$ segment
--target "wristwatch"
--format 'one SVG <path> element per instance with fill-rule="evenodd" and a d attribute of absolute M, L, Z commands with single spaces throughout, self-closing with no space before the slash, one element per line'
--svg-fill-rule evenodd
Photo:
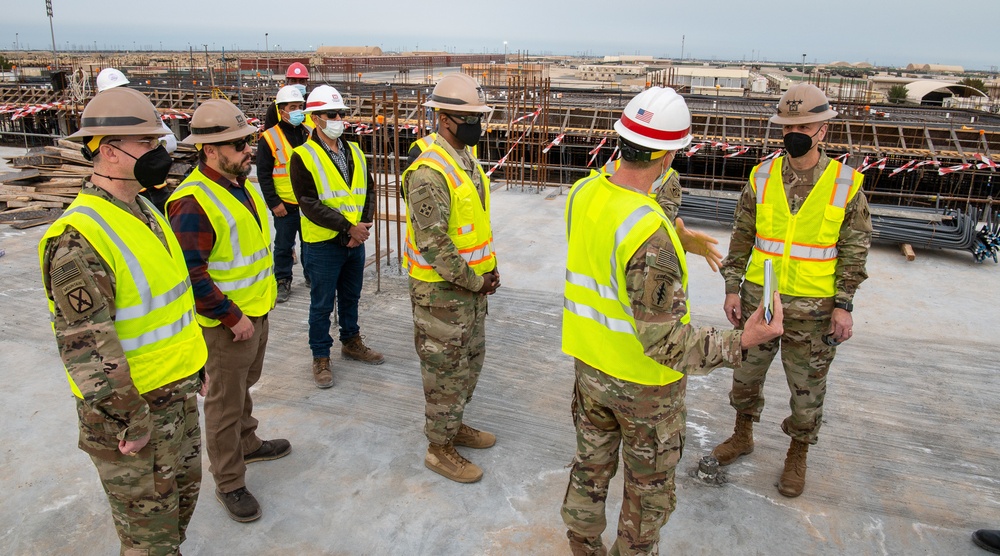
<path fill-rule="evenodd" d="M 853 302 L 835 302 L 834 308 L 842 309 L 850 313 L 853 311 Z"/>

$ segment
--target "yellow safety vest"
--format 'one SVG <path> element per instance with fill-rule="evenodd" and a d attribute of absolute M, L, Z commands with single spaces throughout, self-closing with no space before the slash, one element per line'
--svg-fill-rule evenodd
<path fill-rule="evenodd" d="M 270 230 L 265 203 L 261 195 L 247 180 L 244 187 L 254 206 L 257 218 L 230 192 L 210 179 L 196 168 L 178 187 L 168 200 L 167 205 L 184 196 L 193 196 L 205 212 L 213 228 L 216 240 L 208 260 L 208 273 L 217 287 L 250 318 L 267 314 L 275 306 L 277 286 L 273 273 L 273 261 Z M 205 327 L 219 326 L 220 321 L 198 314 L 198 322 Z"/>
<path fill-rule="evenodd" d="M 654 186 L 650 188 L 648 195 L 655 201 L 659 191 L 667 182 L 671 177 L 677 174 L 677 171 L 671 167 L 660 178 L 657 182 L 654 182 Z M 602 172 L 606 174 L 613 174 L 620 168 L 621 158 L 608 161 L 600 170 L 591 170 L 590 177 L 596 176 Z"/>
<path fill-rule="evenodd" d="M 562 348 L 564 352 L 616 378 L 644 385 L 666 385 L 681 379 L 683 374 L 646 356 L 641 343 L 636 336 L 636 326 L 626 285 L 626 266 L 639 248 L 660 228 L 666 230 L 676 251 L 685 292 L 688 278 L 684 250 L 671 224 L 659 206 L 649 198 L 611 183 L 604 173 L 579 180 L 568 194 L 566 217 L 568 248 L 562 334 Z M 690 320 L 690 307 L 680 321 L 686 325 Z"/>
<path fill-rule="evenodd" d="M 272 177 L 277 195 L 285 203 L 297 204 L 297 200 L 294 194 L 288 169 L 288 163 L 292 150 L 291 146 L 280 127 L 275 125 L 264 132 L 263 137 L 266 143 L 270 147 L 274 162 Z"/>
<path fill-rule="evenodd" d="M 322 146 L 311 138 L 302 145 L 294 149 L 311 175 L 320 201 L 327 207 L 337 210 L 353 225 L 357 225 L 361 220 L 367 194 L 367 168 L 365 156 L 356 142 L 343 141 L 349 148 L 353 162 L 353 175 L 349 187 L 337 167 Z M 303 242 L 317 243 L 329 240 L 338 236 L 340 232 L 315 224 L 302 213 L 301 218 L 301 233 Z"/>
<path fill-rule="evenodd" d="M 434 132 L 416 140 L 413 144 L 417 146 L 421 153 L 425 152 L 431 144 L 433 144 L 438 134 Z M 478 159 L 478 144 L 471 147 L 468 147 L 472 156 Z"/>
<path fill-rule="evenodd" d="M 778 288 L 782 294 L 800 297 L 832 297 L 836 294 L 835 279 L 838 251 L 837 245 L 847 203 L 860 191 L 864 176 L 850 167 L 832 160 L 794 217 L 790 211 L 781 175 L 784 156 L 762 163 L 753 169 L 750 184 L 756 196 L 756 236 L 745 278 L 752 283 L 764 285 L 764 260 L 771 259 L 779 283 Z"/>
<path fill-rule="evenodd" d="M 130 375 L 137 392 L 143 394 L 192 375 L 202 368 L 207 359 L 207 349 L 200 329 L 196 322 L 194 298 L 189 275 L 182 251 L 166 220 L 155 210 L 150 211 L 164 232 L 169 249 L 165 247 L 148 226 L 129 212 L 95 195 L 81 194 L 46 232 L 38 245 L 39 255 L 44 274 L 44 258 L 47 242 L 61 235 L 69 225 L 82 234 L 115 276 L 115 329 L 129 366 Z M 51 315 L 55 315 L 55 305 L 47 282 L 46 293 Z M 67 370 L 67 376 L 74 395 L 84 397 Z M 151 208 L 151 203 L 140 197 L 138 201 Z"/>
<path fill-rule="evenodd" d="M 443 147 L 432 143 L 404 173 L 402 178 L 404 183 L 408 174 L 420 167 L 428 167 L 442 174 L 449 185 L 451 211 L 449 215 L 448 235 L 469 267 L 479 276 L 496 269 L 496 258 L 489 215 L 490 207 L 490 188 L 489 179 L 477 163 L 477 167 L 484 191 L 484 201 L 481 200 L 475 184 L 467 173 L 459 167 L 457 163 Z M 414 232 L 411 215 L 407 210 L 407 231 L 404 260 L 411 277 L 426 282 L 440 282 L 444 280 L 423 257 L 413 240 Z"/>

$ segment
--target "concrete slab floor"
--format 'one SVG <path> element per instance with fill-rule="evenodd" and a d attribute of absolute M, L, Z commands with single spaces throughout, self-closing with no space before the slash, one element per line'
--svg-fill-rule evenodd
<path fill-rule="evenodd" d="M 273 310 L 265 374 L 253 392 L 261 436 L 289 438 L 294 451 L 282 460 L 250 464 L 247 486 L 263 504 L 263 518 L 247 525 L 231 521 L 216 500 L 205 456 L 205 484 L 183 549 L 186 554 L 542 555 L 568 554 L 559 510 L 576 441 L 568 409 L 573 380 L 572 363 L 560 350 L 564 195 L 551 200 L 532 192 L 501 188 L 494 196 L 495 237 L 505 286 L 490 300 L 487 364 L 465 420 L 499 435 L 495 448 L 461 451 L 486 471 L 481 483 L 456 484 L 424 469 L 423 398 L 405 279 L 394 268 L 383 269 L 379 288 L 370 266 L 361 307 L 361 326 L 369 344 L 386 355 L 386 364 L 374 367 L 334 358 L 335 388 L 320 391 L 312 383 L 306 333 L 309 298 L 298 266 L 291 300 Z M 820 443 L 810 451 L 807 489 L 799 499 L 785 499 L 775 489 L 788 442 L 779 425 L 787 411 L 787 388 L 777 363 L 766 387 L 768 406 L 756 432 L 756 452 L 728 468 L 729 484 L 707 487 L 687 474 L 697 461 L 731 433 L 734 415 L 727 398 L 732 373 L 724 369 L 689 381 L 687 444 L 677 477 L 678 508 L 662 532 L 661 553 L 698 555 L 981 554 L 969 538 L 974 529 L 1000 527 L 1000 484 L 998 480 L 996 331 L 1000 329 L 1000 267 L 975 264 L 969 254 L 919 251 L 917 261 L 906 263 L 893 247 L 881 246 L 871 252 L 868 280 L 856 298 L 855 338 L 841 348 L 832 369 Z M 89 458 L 77 448 L 73 402 L 56 352 L 39 278 L 36 247 L 44 229 L 0 229 L 0 373 L 8 392 L 0 411 L 0 493 L 0 552 L 7 554 L 114 554 L 118 547 L 106 499 Z M 693 323 L 723 327 L 723 280 L 694 258 L 690 264 Z M 622 489 L 620 473 L 611 486 L 605 544 L 613 542 Z M 697 226 L 719 237 L 725 250 L 729 231 L 714 225 Z"/>

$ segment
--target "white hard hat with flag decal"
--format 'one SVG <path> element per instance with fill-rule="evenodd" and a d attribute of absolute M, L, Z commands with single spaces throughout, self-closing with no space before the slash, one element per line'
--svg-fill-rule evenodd
<path fill-rule="evenodd" d="M 670 151 L 682 149 L 691 143 L 691 116 L 684 99 L 671 88 L 652 87 L 634 97 L 626 106 L 619 120 L 614 124 L 614 128 L 621 138 L 633 146 L 652 151 Z"/>

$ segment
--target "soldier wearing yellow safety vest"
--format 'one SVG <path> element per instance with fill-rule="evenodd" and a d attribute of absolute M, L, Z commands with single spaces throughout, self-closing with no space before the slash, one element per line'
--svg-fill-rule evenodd
<path fill-rule="evenodd" d="M 488 298 L 500 285 L 490 220 L 490 182 L 470 150 L 481 139 L 481 119 L 493 110 L 486 104 L 484 91 L 474 79 L 464 74 L 451 74 L 441 79 L 424 106 L 436 109 L 438 116 L 436 139 L 403 175 L 403 190 L 407 205 L 407 233 L 404 253 L 413 312 L 415 342 L 423 379 L 425 402 L 425 434 L 429 443 L 424 466 L 452 480 L 465 483 L 480 481 L 483 471 L 460 454 L 454 447 L 488 448 L 496 443 L 495 435 L 464 425 L 464 411 L 475 390 L 485 357 L 485 321 Z"/>
<path fill-rule="evenodd" d="M 438 134 L 435 131 L 414 141 L 411 145 L 407 153 L 407 160 L 403 170 L 407 169 L 413 162 L 435 142 Z M 475 145 L 470 148 L 470 153 L 474 158 L 478 158 L 478 146 Z"/>
<path fill-rule="evenodd" d="M 304 144 L 310 132 L 303 124 L 305 120 L 305 99 L 297 87 L 289 85 L 278 90 L 275 100 L 279 122 L 263 132 L 257 151 L 257 176 L 263 198 L 273 214 L 275 231 L 274 248 L 275 276 L 278 288 L 277 303 L 287 302 L 291 292 L 293 255 L 297 235 L 301 239 L 299 205 L 292 188 L 288 164 L 294 148 Z"/>
<path fill-rule="evenodd" d="M 861 189 L 863 176 L 852 168 L 829 158 L 819 147 L 829 130 L 828 121 L 837 115 L 820 89 L 810 84 L 793 85 L 782 97 L 770 121 L 783 126 L 786 155 L 762 163 L 754 168 L 737 207 L 729 254 L 721 269 L 726 282 L 725 314 L 733 325 L 739 327 L 750 309 L 760 300 L 764 278 L 764 261 L 771 260 L 785 307 L 785 335 L 749 351 L 746 363 L 734 372 L 730 401 L 737 412 L 734 434 L 712 452 L 723 466 L 753 451 L 752 423 L 759 420 L 764 406 L 763 389 L 766 373 L 780 346 L 785 374 L 791 393 L 791 415 L 782 422 L 782 430 L 792 438 L 777 489 L 783 496 L 796 497 L 804 490 L 808 446 L 817 442 L 826 390 L 826 376 L 836 351 L 835 346 L 853 336 L 853 297 L 859 285 L 867 278 L 866 265 L 872 230 L 868 204 Z"/>
<path fill-rule="evenodd" d="M 691 118 L 684 100 L 671 89 L 655 87 L 642 92 L 630 101 L 615 125 L 623 161 L 613 175 L 602 173 L 579 180 L 569 193 L 565 212 L 568 247 L 562 337 L 563 351 L 574 357 L 576 380 L 572 408 L 577 437 L 577 450 L 561 512 L 574 556 L 607 554 L 600 538 L 606 525 L 605 506 L 609 484 L 617 469 L 620 449 L 626 470 L 623 502 L 613 554 L 658 554 L 659 531 L 675 508 L 674 478 L 685 440 L 685 395 L 687 375 L 705 374 L 718 366 L 740 367 L 743 350 L 781 335 L 782 314 L 779 301 L 770 324 L 764 321 L 762 306 L 753 315 L 742 332 L 692 326 L 687 296 L 688 278 L 685 250 L 703 255 L 715 250 L 710 237 L 675 227 L 648 194 L 654 180 L 669 168 L 676 152 L 691 143 Z"/>
<path fill-rule="evenodd" d="M 330 334 L 330 316 L 337 300 L 341 357 L 375 365 L 384 363 L 384 356 L 366 345 L 360 333 L 359 318 L 359 302 L 363 285 L 365 258 L 364 242 L 368 239 L 375 212 L 375 188 L 364 155 L 357 143 L 343 140 L 347 107 L 340 93 L 331 86 L 321 85 L 310 94 L 305 108 L 316 127 L 307 141 L 295 149 L 290 161 L 290 174 L 293 188 L 302 212 L 301 224 L 306 274 L 311 281 L 309 317 L 309 344 L 313 358 L 312 371 L 315 384 L 320 388 L 333 387 L 333 377 L 329 359 L 333 340 Z"/>
<path fill-rule="evenodd" d="M 39 245 L 42 275 L 59 351 L 75 399 L 79 424 L 79 447 L 91 457 L 110 503 L 123 554 L 178 554 L 199 495 L 201 476 L 200 430 L 196 392 L 205 390 L 200 371 L 207 358 L 206 346 L 195 318 L 195 302 L 182 252 L 168 223 L 149 201 L 137 196 L 139 189 L 163 183 L 172 162 L 159 140 L 163 128 L 155 108 L 143 94 L 124 87 L 101 92 L 84 108 L 80 130 L 68 138 L 83 143 L 83 155 L 94 162 L 94 173 L 65 213 L 47 230 Z"/>
<path fill-rule="evenodd" d="M 256 433 L 258 421 L 252 414 L 250 390 L 261 376 L 268 337 L 268 313 L 274 306 L 276 297 L 270 231 L 264 200 L 246 177 L 251 165 L 251 152 L 248 141 L 257 129 L 247 123 L 245 115 L 228 100 L 216 99 L 203 102 L 193 114 L 190 125 L 191 134 L 182 141 L 197 146 L 200 164 L 178 187 L 167 202 L 167 212 L 185 256 L 196 300 L 197 318 L 208 346 L 207 372 L 211 382 L 204 406 L 207 450 L 216 487 L 216 496 L 231 518 L 242 523 L 258 519 L 261 514 L 259 503 L 246 487 L 246 463 L 282 458 L 292 450 L 286 439 L 262 440 Z"/>
<path fill-rule="evenodd" d="M 669 221 L 674 222 L 680 207 L 682 191 L 678 172 L 672 168 L 668 168 L 664 174 L 657 177 L 650 189 L 649 195 L 663 210 Z M 620 168 L 621 158 L 616 158 L 607 162 L 599 171 L 592 171 L 592 176 L 602 172 L 609 175 L 613 174 Z"/>

